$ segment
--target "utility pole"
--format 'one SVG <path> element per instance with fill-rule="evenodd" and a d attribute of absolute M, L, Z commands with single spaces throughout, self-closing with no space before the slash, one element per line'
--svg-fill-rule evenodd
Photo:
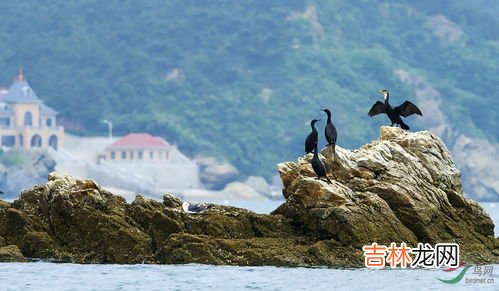
<path fill-rule="evenodd" d="M 113 127 L 112 122 L 107 120 L 108 119 L 104 119 L 103 122 L 108 125 L 108 129 L 109 143 L 110 145 L 112 142 L 112 131 Z"/>

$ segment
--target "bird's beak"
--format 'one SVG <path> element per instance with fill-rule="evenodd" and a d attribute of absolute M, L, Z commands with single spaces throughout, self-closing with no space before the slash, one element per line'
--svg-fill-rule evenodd
<path fill-rule="evenodd" d="M 381 90 L 378 90 L 378 93 L 383 94 L 385 93 Z"/>

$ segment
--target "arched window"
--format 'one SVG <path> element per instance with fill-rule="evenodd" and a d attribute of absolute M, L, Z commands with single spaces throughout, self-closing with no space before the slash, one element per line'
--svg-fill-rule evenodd
<path fill-rule="evenodd" d="M 32 126 L 32 113 L 30 111 L 26 111 L 28 112 L 25 112 L 24 117 L 24 125 L 27 126 Z"/>
<path fill-rule="evenodd" d="M 31 145 L 32 149 L 34 147 L 41 147 L 42 141 L 41 136 L 37 134 L 35 134 L 31 139 Z"/>
<path fill-rule="evenodd" d="M 47 118 L 46 121 L 46 126 L 48 127 L 52 127 L 52 118 Z"/>
<path fill-rule="evenodd" d="M 51 135 L 49 139 L 49 146 L 56 150 L 58 149 L 58 139 L 56 135 Z"/>
<path fill-rule="evenodd" d="M 19 136 L 19 146 L 22 147 L 23 147 L 24 142 L 23 137 L 23 136 L 21 133 Z"/>

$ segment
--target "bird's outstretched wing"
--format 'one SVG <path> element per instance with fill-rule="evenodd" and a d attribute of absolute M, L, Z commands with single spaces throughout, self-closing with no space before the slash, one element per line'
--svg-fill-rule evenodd
<path fill-rule="evenodd" d="M 381 101 L 377 101 L 372 107 L 367 115 L 371 117 L 382 113 L 385 113 L 384 105 Z"/>
<path fill-rule="evenodd" d="M 405 117 L 409 116 L 413 114 L 417 114 L 421 116 L 423 116 L 419 108 L 414 104 L 409 101 L 405 101 L 405 102 L 401 104 L 401 105 L 394 108 L 394 111 L 398 112 L 401 116 Z"/>

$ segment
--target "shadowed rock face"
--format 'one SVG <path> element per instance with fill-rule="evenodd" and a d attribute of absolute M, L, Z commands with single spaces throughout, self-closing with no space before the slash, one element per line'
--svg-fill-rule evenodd
<path fill-rule="evenodd" d="M 202 214 L 187 214 L 182 211 L 180 200 L 166 193 L 163 203 L 138 196 L 128 205 L 125 200 L 102 189 L 91 180 L 77 180 L 70 177 L 51 174 L 46 184 L 23 191 L 20 198 L 11 204 L 0 201 L 0 261 L 23 261 L 26 257 L 85 263 L 195 263 L 243 265 L 310 266 L 316 265 L 337 266 L 362 266 L 364 261 L 361 247 L 374 241 L 385 244 L 406 242 L 412 247 L 418 242 L 458 242 L 461 247 L 461 260 L 468 262 L 499 262 L 499 239 L 494 238 L 492 221 L 478 204 L 463 196 L 459 174 L 440 139 L 428 132 L 408 133 L 396 128 L 382 127 L 380 139 L 354 151 L 337 148 L 336 161 L 332 162 L 326 149 L 322 156 L 333 179 L 333 185 L 315 179 L 309 161 L 311 154 L 296 161 L 278 165 L 284 186 L 283 193 L 288 200 L 270 215 L 261 215 L 239 208 L 215 205 Z"/>

